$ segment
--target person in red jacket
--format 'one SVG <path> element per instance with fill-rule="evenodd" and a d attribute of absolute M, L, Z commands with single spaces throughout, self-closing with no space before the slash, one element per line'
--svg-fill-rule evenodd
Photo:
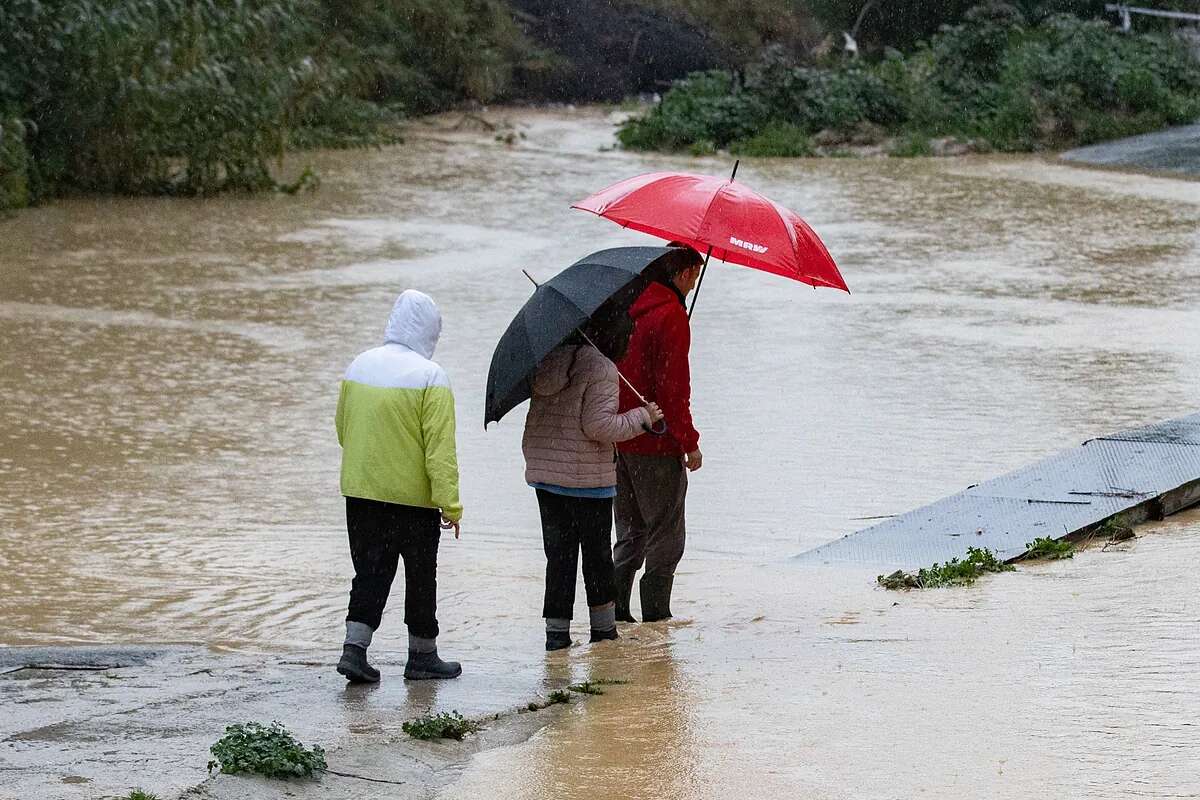
<path fill-rule="evenodd" d="M 636 572 L 645 565 L 639 588 L 643 621 L 649 622 L 671 618 L 670 601 L 675 570 L 684 552 L 687 472 L 702 468 L 699 435 L 693 424 L 690 403 L 690 330 L 685 301 L 699 279 L 703 260 L 696 250 L 671 242 L 678 250 L 663 258 L 644 273 L 652 281 L 630 308 L 634 329 L 626 355 L 617 365 L 627 379 L 660 407 L 668 427 L 665 435 L 644 434 L 618 445 L 617 470 L 617 494 L 614 507 L 617 539 L 614 549 L 616 619 L 634 623 L 629 604 Z M 620 410 L 640 407 L 642 402 L 622 383 Z"/>

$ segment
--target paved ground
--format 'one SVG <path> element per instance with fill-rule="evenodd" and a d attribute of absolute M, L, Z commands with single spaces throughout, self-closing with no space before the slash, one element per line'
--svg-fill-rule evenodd
<path fill-rule="evenodd" d="M 522 742 L 562 713 L 562 706 L 535 712 L 517 711 L 530 701 L 527 685 L 496 676 L 467 675 L 452 683 L 409 683 L 399 679 L 403 661 L 382 652 L 377 660 L 387 679 L 376 686 L 350 687 L 334 672 L 327 654 L 262 655 L 218 652 L 200 646 L 0 648 L 0 800 L 124 798 L 135 786 L 165 798 L 179 795 L 194 800 L 301 798 L 424 798 L 455 778 L 463 764 L 480 751 Z M 230 722 L 281 720 L 305 744 L 325 744 L 330 769 L 343 775 L 326 774 L 320 781 L 269 781 L 238 776 L 208 777 L 209 748 Z M 454 709 L 474 718 L 491 718 L 483 732 L 462 742 L 417 742 L 401 731 L 402 722 L 432 711 Z M 562 676 L 547 675 L 547 685 L 557 689 L 571 680 L 565 661 Z"/>
<path fill-rule="evenodd" d="M 1061 155 L 1064 160 L 1102 166 L 1126 167 L 1157 171 L 1175 172 L 1200 176 L 1200 123 L 1074 149 Z"/>

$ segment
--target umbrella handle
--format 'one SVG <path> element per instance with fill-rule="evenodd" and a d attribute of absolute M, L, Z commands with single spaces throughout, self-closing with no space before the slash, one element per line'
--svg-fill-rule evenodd
<path fill-rule="evenodd" d="M 668 431 L 668 426 L 665 420 L 660 420 L 652 426 L 647 426 L 643 425 L 643 430 L 652 435 L 657 436 L 665 435 Z"/>

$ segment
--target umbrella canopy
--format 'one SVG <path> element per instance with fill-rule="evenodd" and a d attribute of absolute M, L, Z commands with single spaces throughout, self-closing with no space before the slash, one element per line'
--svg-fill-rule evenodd
<path fill-rule="evenodd" d="M 687 258 L 687 252 L 679 248 L 655 247 L 621 247 L 602 250 L 584 257 L 535 289 L 534 293 L 514 318 L 496 346 L 489 369 L 485 409 L 485 425 L 497 421 L 532 394 L 532 378 L 540 362 L 556 347 L 565 341 L 603 305 L 609 301 L 628 307 L 646 285 L 641 273 L 660 259 Z"/>
<path fill-rule="evenodd" d="M 627 227 L 669 240 L 678 240 L 720 260 L 776 274 L 814 286 L 823 286 L 849 291 L 833 259 L 815 232 L 800 216 L 732 179 L 684 173 L 659 172 L 633 177 L 610 186 L 571 206 L 601 216 Z"/>

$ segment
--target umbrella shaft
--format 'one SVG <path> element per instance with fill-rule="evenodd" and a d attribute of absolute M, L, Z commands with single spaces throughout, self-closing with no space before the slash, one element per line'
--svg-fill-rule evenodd
<path fill-rule="evenodd" d="M 617 373 L 620 379 L 634 394 L 642 405 L 648 404 L 645 398 L 629 381 L 618 369 Z M 588 344 L 603 355 L 603 353 L 595 344 L 587 334 L 580 328 L 578 331 Z M 540 288 L 540 284 L 526 269 L 521 270 L 529 280 L 534 284 L 535 288 Z"/>
<path fill-rule="evenodd" d="M 642 405 L 646 405 L 647 402 L 645 398 L 625 377 L 618 369 L 617 374 L 620 379 L 634 394 Z M 598 348 L 588 335 L 580 328 L 579 333 L 587 343 L 603 355 L 602 351 Z"/>

